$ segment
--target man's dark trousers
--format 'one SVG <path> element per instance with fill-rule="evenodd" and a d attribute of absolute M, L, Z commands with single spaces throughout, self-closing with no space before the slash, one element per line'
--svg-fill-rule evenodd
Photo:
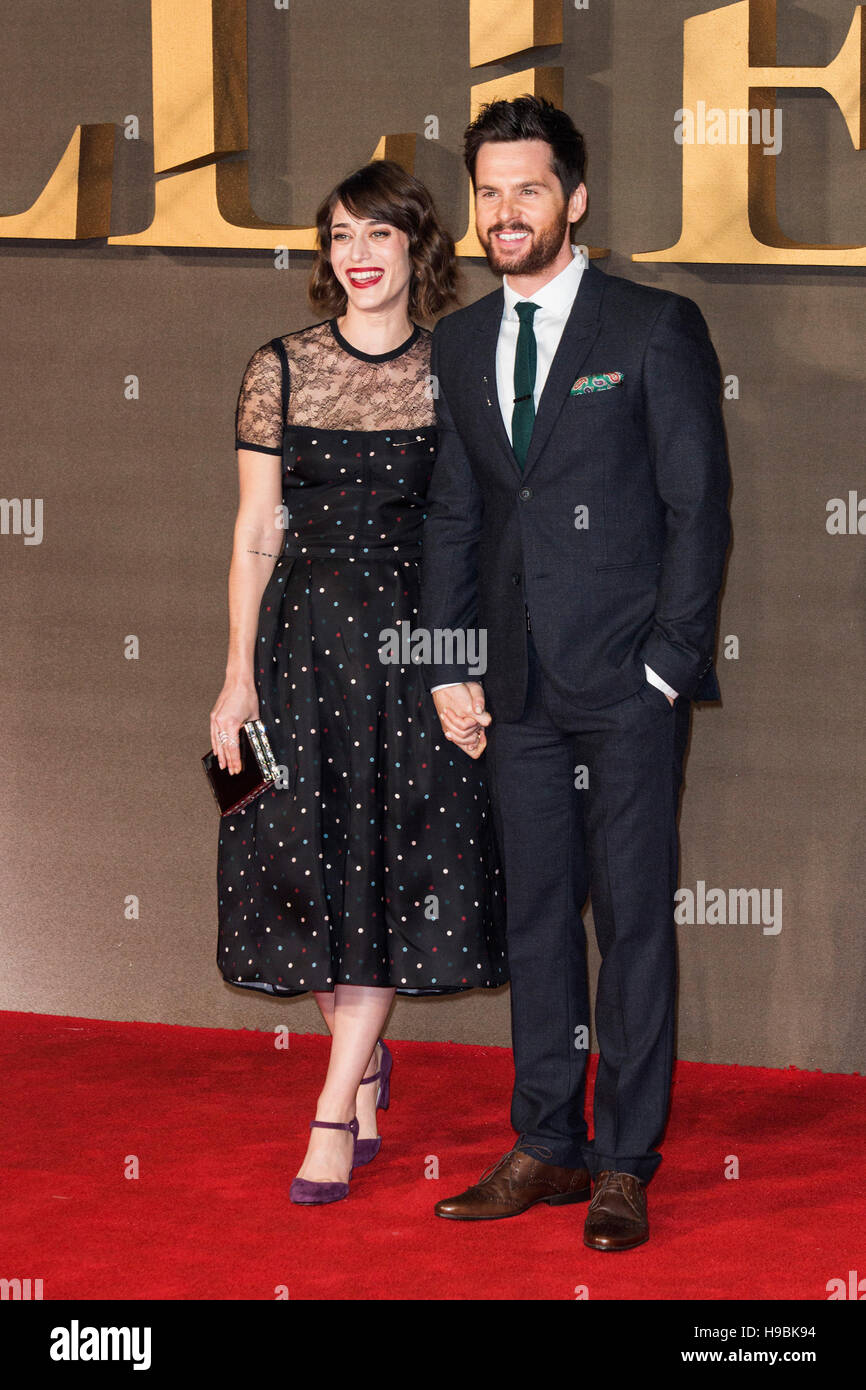
<path fill-rule="evenodd" d="M 673 915 L 678 872 L 677 810 L 691 711 L 691 701 L 680 696 L 672 707 L 663 692 L 648 683 L 626 699 L 595 710 L 582 709 L 558 693 L 541 668 L 531 635 L 527 633 L 529 676 L 523 712 L 517 720 L 492 723 L 488 730 L 487 771 L 505 866 L 515 1083 L 510 1121 L 525 1143 L 545 1148 L 544 1161 L 556 1165 L 625 1171 L 648 1183 L 662 1158 L 654 1147 L 662 1137 L 668 1111 L 674 1044 L 676 980 L 676 942 Z M 581 911 L 589 893 L 601 958 L 595 1013 L 600 1058 L 594 1097 L 594 1136 L 590 1143 L 584 1113 L 589 1024 L 586 942 Z"/>

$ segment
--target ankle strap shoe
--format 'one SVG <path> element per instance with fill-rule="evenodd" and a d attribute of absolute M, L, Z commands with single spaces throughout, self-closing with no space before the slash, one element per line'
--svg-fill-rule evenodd
<path fill-rule="evenodd" d="M 345 1198 L 349 1192 L 349 1183 L 331 1182 L 318 1182 L 295 1177 L 290 1187 L 290 1201 L 297 1204 L 311 1205 L 331 1203 Z M 353 1168 L 355 1165 L 354 1154 L 357 1148 L 359 1124 L 357 1118 L 353 1118 L 349 1123 L 313 1121 L 309 1124 L 311 1129 L 316 1127 L 350 1131 L 353 1136 Z"/>
<path fill-rule="evenodd" d="M 390 1100 L 390 1080 L 393 1063 L 393 1057 L 385 1042 L 381 1038 L 377 1044 L 381 1049 L 381 1058 L 379 1070 L 369 1077 L 363 1078 L 360 1084 L 363 1085 L 378 1081 L 376 1109 L 388 1110 Z M 373 1139 L 358 1139 L 356 1143 L 354 1167 L 362 1166 L 372 1161 L 379 1152 L 381 1145 L 381 1136 Z"/>

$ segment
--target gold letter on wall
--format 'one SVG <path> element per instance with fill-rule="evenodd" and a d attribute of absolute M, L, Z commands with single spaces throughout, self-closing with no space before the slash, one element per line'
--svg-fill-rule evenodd
<path fill-rule="evenodd" d="M 276 240 L 292 249 L 312 249 L 316 243 L 314 227 L 289 227 L 263 221 L 253 211 L 249 201 L 247 161 L 226 161 L 224 156 L 248 149 L 246 0 L 151 0 L 154 169 L 157 175 L 154 218 L 149 227 L 139 233 L 109 237 L 112 244 L 272 248 Z"/>
<path fill-rule="evenodd" d="M 533 47 L 562 44 L 563 36 L 561 0 L 491 0 L 481 2 L 470 0 L 470 66 L 475 67 L 490 63 Z"/>
<path fill-rule="evenodd" d="M 832 96 L 844 116 L 855 150 L 864 148 L 863 72 L 866 43 L 863 5 L 858 5 L 847 37 L 836 58 L 825 67 L 776 67 L 776 0 L 741 0 L 734 4 L 686 20 L 684 27 L 683 113 L 715 111 L 726 120 L 748 110 L 772 114 L 778 88 L 821 88 Z M 683 144 L 683 209 L 680 241 L 668 250 L 633 254 L 635 261 L 772 264 L 866 265 L 866 246 L 837 246 L 798 242 L 787 237 L 778 224 L 776 207 L 775 158 L 751 138 L 749 121 L 745 121 L 746 141 L 712 143 L 693 139 Z"/>
<path fill-rule="evenodd" d="M 110 220 L 115 126 L 110 123 L 78 125 L 62 157 L 42 192 L 30 208 L 20 213 L 0 217 L 0 238 L 63 239 L 73 240 L 106 237 L 110 228 Z"/>
<path fill-rule="evenodd" d="M 291 249 L 309 250 L 315 247 L 315 228 L 267 222 L 257 216 L 250 205 L 247 161 L 226 160 L 224 156 L 248 150 L 248 116 L 246 0 L 151 0 L 155 173 L 164 175 L 155 184 L 155 216 L 150 226 L 140 233 L 108 238 L 111 243 L 169 246 L 272 249 L 276 242 Z M 414 135 L 387 135 L 381 139 L 372 158 L 394 158 L 411 168 Z"/>

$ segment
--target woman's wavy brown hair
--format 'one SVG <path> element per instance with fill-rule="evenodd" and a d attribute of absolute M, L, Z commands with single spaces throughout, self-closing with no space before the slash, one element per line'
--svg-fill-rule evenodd
<path fill-rule="evenodd" d="M 393 160 L 374 160 L 354 172 L 335 187 L 319 206 L 316 216 L 318 246 L 308 291 L 309 300 L 314 310 L 327 317 L 341 316 L 347 307 L 347 297 L 330 264 L 331 220 L 338 201 L 354 216 L 393 225 L 408 236 L 412 274 L 410 279 L 408 308 L 410 316 L 429 320 L 457 297 L 457 266 L 453 239 L 440 223 L 431 196 L 423 184 Z"/>

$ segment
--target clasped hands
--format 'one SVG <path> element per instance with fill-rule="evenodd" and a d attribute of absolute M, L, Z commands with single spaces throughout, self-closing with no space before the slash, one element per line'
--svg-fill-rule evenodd
<path fill-rule="evenodd" d="M 479 682 L 468 681 L 441 689 L 433 692 L 433 700 L 445 736 L 457 744 L 473 759 L 477 759 L 487 746 L 485 729 L 492 721 L 492 717 L 486 709 L 483 687 Z"/>

